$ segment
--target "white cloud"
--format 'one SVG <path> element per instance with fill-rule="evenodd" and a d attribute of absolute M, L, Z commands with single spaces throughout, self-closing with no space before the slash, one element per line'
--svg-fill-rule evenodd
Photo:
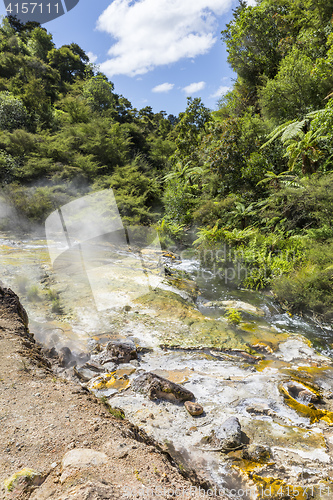
<path fill-rule="evenodd" d="M 231 91 L 231 87 L 227 86 L 220 86 L 216 92 L 209 96 L 211 98 L 219 98 L 226 94 L 230 89 Z"/>
<path fill-rule="evenodd" d="M 97 28 L 110 34 L 116 40 L 107 53 L 111 57 L 100 65 L 100 69 L 110 77 L 116 74 L 122 74 L 133 76 L 146 73 L 158 66 L 174 63 L 183 58 L 192 58 L 208 52 L 219 38 L 216 17 L 228 11 L 233 4 L 233 0 L 113 0 L 106 10 L 102 13 L 97 22 Z"/>
<path fill-rule="evenodd" d="M 96 62 L 96 61 L 98 57 L 98 56 L 93 53 L 94 52 L 89 51 L 88 50 L 87 55 L 89 58 L 90 63 L 92 63 Z"/>
<path fill-rule="evenodd" d="M 196 82 L 189 85 L 183 88 L 182 90 L 189 96 L 200 91 L 201 90 L 205 88 L 206 83 L 203 81 L 199 82 Z"/>
<path fill-rule="evenodd" d="M 250 6 L 255 6 L 257 5 L 257 1 L 255 0 L 246 0 L 247 5 Z"/>
<path fill-rule="evenodd" d="M 168 83 L 164 83 L 159 85 L 158 85 L 153 88 L 152 91 L 152 92 L 159 93 L 166 93 L 173 89 L 174 85 L 175 84 Z"/>

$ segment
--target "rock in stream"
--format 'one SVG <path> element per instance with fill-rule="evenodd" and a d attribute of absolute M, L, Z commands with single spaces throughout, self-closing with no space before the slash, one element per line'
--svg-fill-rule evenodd
<path fill-rule="evenodd" d="M 173 402 L 191 401 L 194 397 L 193 393 L 182 386 L 150 372 L 146 372 L 135 379 L 132 384 L 132 390 L 148 396 L 150 400 L 162 399 L 166 399 Z"/>

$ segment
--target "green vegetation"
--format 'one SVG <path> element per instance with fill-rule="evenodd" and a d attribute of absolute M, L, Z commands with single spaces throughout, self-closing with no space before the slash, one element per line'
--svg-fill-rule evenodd
<path fill-rule="evenodd" d="M 75 43 L 56 48 L 52 40 L 52 35 L 35 23 L 22 24 L 12 17 L 4 18 L 0 26 L 0 175 L 3 198 L 17 210 L 21 223 L 41 223 L 57 207 L 91 191 L 113 187 L 121 214 L 128 223 L 150 224 L 159 220 L 162 207 L 162 178 L 170 168 L 170 157 L 176 149 L 174 138 L 170 136 L 176 117 L 166 117 L 166 112 L 154 113 L 149 106 L 140 110 L 135 109 L 127 99 L 115 93 L 113 84 L 104 75 L 93 68 L 83 50 Z"/>
<path fill-rule="evenodd" d="M 270 288 L 290 312 L 310 311 L 328 321 L 333 317 L 333 99 L 333 0 L 258 0 L 256 7 L 247 6 L 244 0 L 239 1 L 232 18 L 221 34 L 228 51 L 228 59 L 237 76 L 234 86 L 219 102 L 217 111 L 208 110 L 199 98 L 189 98 L 186 109 L 176 117 L 163 112 L 154 113 L 149 106 L 137 111 L 124 96 L 116 93 L 113 83 L 91 65 L 84 51 L 75 42 L 56 49 L 50 33 L 35 23 L 21 24 L 12 18 L 4 19 L 0 27 L 0 161 L 1 197 L 17 211 L 19 223 L 39 224 L 56 208 L 75 198 L 100 189 L 112 188 L 125 224 L 155 225 L 164 247 L 183 247 L 193 241 L 204 263 L 233 276 L 236 285 L 255 289 Z M 50 298 L 55 309 L 60 308 L 57 297 Z"/>
<path fill-rule="evenodd" d="M 121 419 L 121 420 L 125 419 L 125 414 L 123 410 L 122 409 L 110 406 L 110 405 L 106 396 L 101 396 L 103 397 L 99 398 L 101 402 L 106 408 L 111 415 L 112 415 L 117 419 Z"/>
<path fill-rule="evenodd" d="M 237 325 L 241 322 L 242 318 L 241 313 L 235 309 L 231 308 L 229 308 L 225 314 L 225 317 L 229 323 L 236 325 Z"/>
<path fill-rule="evenodd" d="M 29 302 L 37 302 L 40 300 L 39 291 L 39 287 L 36 285 L 32 285 L 27 289 L 26 294 L 27 298 Z"/>
<path fill-rule="evenodd" d="M 59 314 L 63 314 L 63 307 L 62 307 L 59 295 L 59 292 L 56 291 L 52 289 L 48 289 L 47 292 L 48 297 L 51 303 L 51 311 L 54 313 Z"/>

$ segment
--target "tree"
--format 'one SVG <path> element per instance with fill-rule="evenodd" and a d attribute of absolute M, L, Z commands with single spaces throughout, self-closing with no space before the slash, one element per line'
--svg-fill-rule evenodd
<path fill-rule="evenodd" d="M 202 135 L 207 131 L 207 126 L 212 119 L 210 110 L 203 105 L 200 98 L 187 98 L 187 107 L 184 113 L 179 113 L 179 121 L 175 127 L 176 141 L 176 145 L 177 149 L 175 153 L 175 156 L 185 161 L 190 159 L 197 160 L 197 148 L 200 143 Z"/>
<path fill-rule="evenodd" d="M 87 65 L 89 58 L 85 53 L 78 45 L 73 43 L 69 45 L 64 45 L 59 49 L 54 48 L 47 53 L 47 58 L 50 65 L 58 70 L 60 74 L 62 82 L 66 82 L 73 83 L 76 77 L 83 78 L 85 77 Z"/>
<path fill-rule="evenodd" d="M 328 38 L 327 41 L 328 50 L 324 57 L 317 58 L 312 72 L 312 75 L 315 80 L 321 95 L 324 97 L 333 90 L 333 77 L 332 73 L 333 61 L 333 33 L 331 33 Z"/>
<path fill-rule="evenodd" d="M 46 62 L 47 60 L 47 56 L 48 52 L 54 48 L 54 44 L 52 40 L 52 35 L 47 33 L 47 31 L 43 28 L 37 26 L 32 32 L 29 38 L 27 45 L 30 54 Z"/>
<path fill-rule="evenodd" d="M 228 60 L 234 71 L 244 80 L 246 84 L 255 87 L 260 83 L 260 77 L 264 75 L 271 79 L 275 76 L 281 57 L 278 47 L 281 36 L 281 29 L 278 25 L 276 19 L 276 15 L 284 9 L 277 1 L 274 6 L 268 5 L 263 2 L 255 7 L 247 7 L 245 2 L 241 0 L 238 7 L 234 11 L 234 16 L 231 22 L 226 25 L 226 29 L 222 31 L 222 40 L 226 43 L 228 52 Z"/>
<path fill-rule="evenodd" d="M 285 156 L 289 158 L 288 166 L 290 170 L 293 170 L 298 160 L 301 159 L 301 167 L 303 175 L 308 175 L 314 173 L 318 168 L 318 161 L 324 154 L 320 148 L 320 141 L 323 140 L 321 129 L 313 130 L 310 129 L 310 120 L 315 114 L 311 114 L 306 116 L 303 120 L 288 122 L 274 129 L 268 137 L 269 140 L 262 146 L 262 148 L 267 146 L 273 141 L 280 136 L 281 142 L 286 148 Z"/>
<path fill-rule="evenodd" d="M 113 92 L 114 88 L 113 83 L 108 81 L 107 77 L 101 73 L 97 74 L 86 81 L 83 87 L 82 95 L 86 101 L 93 111 L 102 112 L 107 110 L 114 109 L 115 105 L 115 100 Z"/>
<path fill-rule="evenodd" d="M 22 128 L 25 126 L 27 119 L 27 112 L 21 100 L 13 96 L 7 91 L 3 92 L 0 92 L 0 128 L 3 130 L 8 130 L 10 131 L 18 128 Z"/>
<path fill-rule="evenodd" d="M 310 58 L 300 51 L 298 48 L 294 47 L 292 51 L 284 58 L 280 65 L 279 70 L 275 78 L 267 81 L 266 85 L 262 87 L 259 93 L 262 111 L 266 118 L 272 119 L 276 124 L 297 118 L 299 119 L 309 112 L 320 107 L 322 100 L 325 96 L 318 95 L 318 87 L 315 80 L 311 74 L 313 67 L 313 63 Z"/>

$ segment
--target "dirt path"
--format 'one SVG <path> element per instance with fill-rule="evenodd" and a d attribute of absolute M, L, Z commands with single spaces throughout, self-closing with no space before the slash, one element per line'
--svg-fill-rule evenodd
<path fill-rule="evenodd" d="M 11 498 L 41 500 L 61 500 L 72 499 L 83 500 L 147 498 L 203 498 L 203 490 L 195 489 L 170 462 L 140 431 L 124 420 L 115 419 L 100 401 L 77 385 L 56 377 L 26 328 L 27 317 L 14 292 L 0 288 L 0 498 Z M 9 485 L 11 492 L 5 490 L 4 481 L 25 467 L 40 474 L 27 473 Z"/>

